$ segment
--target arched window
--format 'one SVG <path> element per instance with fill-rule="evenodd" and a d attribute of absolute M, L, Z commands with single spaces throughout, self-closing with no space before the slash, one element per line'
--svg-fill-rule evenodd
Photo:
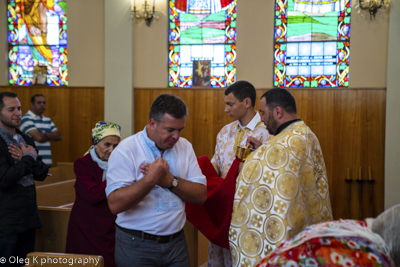
<path fill-rule="evenodd" d="M 39 85 L 58 86 L 68 86 L 67 56 L 67 27 L 66 4 L 65 0 L 8 0 L 8 9 L 7 13 L 8 23 L 8 28 L 9 84 L 21 86 Z"/>
<path fill-rule="evenodd" d="M 235 82 L 236 76 L 236 0 L 169 0 L 169 87 L 226 87 Z"/>
<path fill-rule="evenodd" d="M 350 26 L 351 0 L 275 0 L 275 25 L 274 68 L 274 87 L 347 87 L 349 80 L 350 34 Z"/>

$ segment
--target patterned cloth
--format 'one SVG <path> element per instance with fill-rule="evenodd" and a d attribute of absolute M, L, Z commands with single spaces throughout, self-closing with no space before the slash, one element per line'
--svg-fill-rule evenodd
<path fill-rule="evenodd" d="M 332 214 L 329 193 L 329 189 L 324 160 L 318 139 L 307 125 L 302 121 L 296 121 L 285 128 L 277 135 L 272 137 L 247 158 L 237 182 L 229 237 L 233 266 L 253 266 L 284 241 L 294 236 L 303 230 L 309 225 L 325 221 L 332 220 Z"/>
<path fill-rule="evenodd" d="M 341 221 L 330 221 L 307 227 L 305 231 L 293 238 L 285 242 L 260 262 L 256 267 L 279 266 L 390 266 L 388 258 L 383 251 L 385 246 L 381 237 L 370 230 L 364 221 L 359 221 L 343 220 Z"/>
<path fill-rule="evenodd" d="M 22 132 L 29 135 L 29 131 L 35 129 L 42 133 L 46 132 L 49 133 L 55 131 L 57 129 L 51 119 L 48 117 L 43 116 L 41 117 L 33 113 L 33 112 L 29 110 L 22 118 L 20 128 Z M 51 146 L 50 141 L 44 142 L 39 142 L 35 141 L 36 148 L 38 149 L 38 155 L 42 157 L 42 161 L 49 167 L 52 167 L 52 163 Z"/>
<path fill-rule="evenodd" d="M 231 123 L 223 127 L 217 136 L 217 140 L 215 149 L 215 153 L 211 161 L 218 173 L 219 177 L 225 178 L 231 167 L 235 157 L 236 146 L 245 147 L 247 138 L 248 136 L 252 136 L 258 139 L 263 143 L 268 139 L 268 132 L 265 126 L 261 121 L 260 115 L 257 111 L 256 114 L 250 122 L 244 127 L 240 123 L 238 120 Z M 210 242 L 209 244 L 208 265 L 211 266 L 231 266 L 231 255 L 230 251 Z"/>
<path fill-rule="evenodd" d="M 92 133 L 91 137 L 92 143 L 93 144 L 89 149 L 84 155 L 88 154 L 90 150 L 91 149 L 101 140 L 105 137 L 108 136 L 117 136 L 121 138 L 121 127 L 117 124 L 110 122 L 98 121 L 92 129 Z"/>

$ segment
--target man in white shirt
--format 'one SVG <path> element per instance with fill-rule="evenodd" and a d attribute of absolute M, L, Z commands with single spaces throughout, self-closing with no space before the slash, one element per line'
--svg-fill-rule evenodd
<path fill-rule="evenodd" d="M 220 177 L 225 178 L 230 169 L 235 158 L 237 147 L 245 147 L 248 137 L 254 138 L 263 144 L 267 140 L 268 132 L 259 114 L 254 108 L 256 99 L 256 91 L 253 85 L 246 81 L 238 81 L 225 90 L 225 111 L 231 118 L 233 122 L 224 126 L 218 134 L 214 155 L 211 161 L 218 173 Z M 231 252 L 211 242 L 209 243 L 208 266 L 231 266 Z"/>
<path fill-rule="evenodd" d="M 179 98 L 169 94 L 162 94 L 155 99 L 150 110 L 149 123 L 143 130 L 127 138 L 120 143 L 111 155 L 108 164 L 106 192 L 110 209 L 117 217 L 115 259 L 117 266 L 190 266 L 189 256 L 183 230 L 186 219 L 185 210 L 185 202 L 200 204 L 204 203 L 207 196 L 206 179 L 199 168 L 195 154 L 191 144 L 185 139 L 180 137 L 181 133 L 185 126 L 187 114 L 186 104 Z M 145 175 L 141 171 L 142 164 L 149 164 Z"/>

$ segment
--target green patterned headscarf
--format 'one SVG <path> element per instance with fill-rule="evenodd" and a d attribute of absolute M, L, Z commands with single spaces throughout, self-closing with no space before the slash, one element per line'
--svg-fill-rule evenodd
<path fill-rule="evenodd" d="M 100 121 L 95 124 L 95 126 L 92 130 L 92 134 L 91 138 L 93 146 L 92 144 L 91 148 L 92 148 L 101 140 L 105 137 L 110 136 L 117 136 L 121 139 L 121 127 L 117 124 L 110 122 L 109 122 Z M 86 155 L 89 151 L 84 154 Z"/>

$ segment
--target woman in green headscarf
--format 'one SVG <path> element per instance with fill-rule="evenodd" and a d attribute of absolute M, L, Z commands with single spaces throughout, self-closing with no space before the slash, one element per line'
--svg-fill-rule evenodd
<path fill-rule="evenodd" d="M 105 266 L 116 266 L 114 260 L 115 236 L 115 222 L 116 216 L 110 212 L 107 201 L 105 192 L 106 182 L 106 175 L 108 167 L 108 160 L 112 152 L 121 140 L 120 126 L 114 123 L 99 121 L 92 130 L 92 146 L 84 156 L 76 160 L 74 164 L 74 169 L 76 176 L 75 191 L 76 189 L 76 199 L 71 212 L 68 230 L 66 249 L 67 253 L 102 255 L 105 261 Z"/>

